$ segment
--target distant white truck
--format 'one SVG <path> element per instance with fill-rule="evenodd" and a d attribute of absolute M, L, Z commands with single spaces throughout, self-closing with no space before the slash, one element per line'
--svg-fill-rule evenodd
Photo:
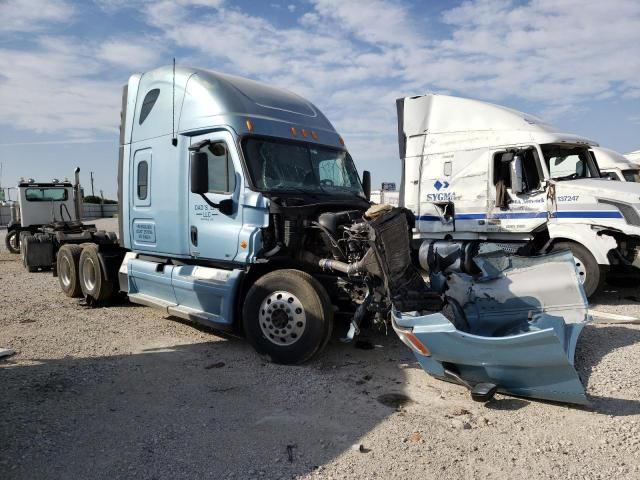
<path fill-rule="evenodd" d="M 59 232 L 74 232 L 81 227 L 80 216 L 82 202 L 79 179 L 80 168 L 75 171 L 75 185 L 66 180 L 62 181 L 55 179 L 50 182 L 37 182 L 32 179 L 21 179 L 17 185 L 18 200 L 10 203 L 10 220 L 5 238 L 5 245 L 8 251 L 16 254 L 21 253 L 21 244 L 23 235 L 41 233 L 44 227 L 54 228 Z"/>
<path fill-rule="evenodd" d="M 563 133 L 533 116 L 497 105 L 474 100 L 442 95 L 427 95 L 398 99 L 399 143 L 403 174 L 399 202 L 417 215 L 413 239 L 419 244 L 421 265 L 427 269 L 437 260 L 457 258 L 448 268 L 464 271 L 473 267 L 469 259 L 480 249 L 492 244 L 515 249 L 538 234 L 543 241 L 538 246 L 545 251 L 569 248 L 572 252 L 587 295 L 592 295 L 602 284 L 609 270 L 635 272 L 640 266 L 637 249 L 640 244 L 640 184 L 629 182 L 614 182 L 601 178 L 596 158 L 590 151 L 597 143 L 584 137 Z"/>
<path fill-rule="evenodd" d="M 381 189 L 379 190 L 371 191 L 371 196 L 370 198 L 371 202 L 379 204 L 386 204 L 398 207 L 399 203 L 399 197 L 400 193 L 396 190 Z"/>
<path fill-rule="evenodd" d="M 632 162 L 636 164 L 640 164 L 640 150 L 636 150 L 625 155 L 626 158 Z"/>
<path fill-rule="evenodd" d="M 601 173 L 602 177 L 617 181 L 636 182 L 640 182 L 640 165 L 633 162 L 623 155 L 613 150 L 601 147 L 592 147 L 591 150 L 595 157 Z"/>

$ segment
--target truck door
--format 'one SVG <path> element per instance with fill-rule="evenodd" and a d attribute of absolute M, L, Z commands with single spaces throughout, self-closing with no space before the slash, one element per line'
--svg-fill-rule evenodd
<path fill-rule="evenodd" d="M 435 233 L 440 234 L 454 231 L 455 227 L 454 221 L 456 196 L 455 190 L 457 181 L 452 174 L 453 154 L 430 154 L 422 157 L 419 171 L 412 170 L 407 178 L 414 182 L 405 182 L 405 189 L 408 183 L 413 183 L 414 198 L 419 199 L 418 208 L 416 214 L 416 228 L 419 233 Z"/>
<path fill-rule="evenodd" d="M 516 150 L 494 152 L 492 161 L 493 181 L 489 188 L 491 193 L 488 204 L 487 225 L 487 230 L 496 232 L 501 231 L 517 233 L 527 233 L 548 221 L 548 215 L 546 197 L 546 192 L 544 188 L 544 171 L 537 150 L 532 147 Z M 514 162 L 521 164 L 517 169 L 520 173 L 521 184 L 520 191 L 512 185 L 513 177 Z"/>
<path fill-rule="evenodd" d="M 193 257 L 216 261 L 229 262 L 233 261 L 238 251 L 238 240 L 240 231 L 242 227 L 242 207 L 239 201 L 239 194 L 241 187 L 241 177 L 238 172 L 242 171 L 234 140 L 230 132 L 216 132 L 192 138 L 191 145 L 208 139 L 211 143 L 200 150 L 208 155 L 209 192 L 205 194 L 210 201 L 216 204 L 223 200 L 229 199 L 233 200 L 233 211 L 228 215 L 223 214 L 217 209 L 211 206 L 198 194 L 191 193 L 190 184 L 188 189 L 189 201 L 189 229 L 187 233 L 189 237 L 190 253 Z M 191 174 L 188 178 L 190 183 Z"/>

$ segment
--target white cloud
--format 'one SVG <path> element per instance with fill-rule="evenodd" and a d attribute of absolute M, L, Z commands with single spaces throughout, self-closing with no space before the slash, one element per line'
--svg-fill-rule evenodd
<path fill-rule="evenodd" d="M 104 42 L 98 49 L 95 56 L 112 64 L 130 68 L 133 72 L 155 66 L 159 59 L 162 50 L 156 41 L 152 44 L 147 44 L 139 39 L 132 40 L 114 39 Z"/>
<path fill-rule="evenodd" d="M 357 38 L 374 44 L 389 45 L 409 45 L 422 43 L 423 37 L 415 27 L 414 22 L 406 7 L 394 0 L 368 0 L 364 6 L 362 2 L 355 0 L 311 0 L 316 12 L 331 29 L 343 29 Z"/>
<path fill-rule="evenodd" d="M 2 71 L 3 78 L 0 84 L 0 96 L 3 100 L 2 105 L 2 118 L 10 120 L 13 126 L 36 132 L 59 132 L 85 130 L 116 131 L 119 121 L 119 91 L 122 82 L 101 79 L 99 74 L 106 73 L 103 66 L 93 58 L 93 51 L 75 42 L 48 37 L 41 39 L 36 49 L 28 51 L 5 49 L 0 49 L 0 64 L 12 66 Z"/>
<path fill-rule="evenodd" d="M 426 74 L 426 81 L 438 86 L 488 98 L 503 98 L 511 96 L 552 105 L 568 105 L 589 99 L 593 96 L 605 97 L 619 94 L 621 88 L 640 87 L 640 57 L 637 47 L 640 43 L 640 30 L 636 27 L 640 21 L 640 3 L 626 0 L 612 0 L 607 2 L 559 1 L 540 0 L 524 4 L 503 0 L 479 0 L 465 3 L 444 13 L 443 20 L 453 28 L 450 38 L 432 44 L 420 69 Z M 415 83 L 424 82 L 425 78 L 418 70 L 408 66 L 409 76 Z"/>
<path fill-rule="evenodd" d="M 74 15 L 74 7 L 68 2 L 64 0 L 0 0 L 0 33 L 33 32 L 45 29 L 48 24 L 68 21 Z"/>
<path fill-rule="evenodd" d="M 287 7 L 288 11 L 292 13 L 295 12 L 297 7 L 293 4 L 289 4 Z"/>

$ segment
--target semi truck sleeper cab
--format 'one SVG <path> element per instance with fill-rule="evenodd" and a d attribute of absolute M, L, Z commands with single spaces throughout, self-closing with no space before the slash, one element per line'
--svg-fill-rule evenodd
<path fill-rule="evenodd" d="M 83 296 L 92 302 L 104 302 L 120 291 L 133 302 L 163 309 L 167 314 L 226 330 L 241 329 L 254 347 L 278 363 L 304 362 L 323 348 L 332 333 L 334 313 L 347 313 L 352 322 L 346 339 L 354 337 L 364 316 L 371 314 L 387 320 L 390 306 L 384 291 L 384 282 L 368 267 L 374 263 L 363 215 L 370 207 L 370 174 L 365 171 L 361 179 L 339 133 L 314 105 L 295 94 L 242 78 L 197 69 L 164 67 L 131 77 L 123 90 L 118 168 L 119 238 L 116 245 L 111 234 L 99 234 L 81 245 L 58 245 L 52 251 L 52 262 L 59 267 L 61 288 L 69 296 Z"/>

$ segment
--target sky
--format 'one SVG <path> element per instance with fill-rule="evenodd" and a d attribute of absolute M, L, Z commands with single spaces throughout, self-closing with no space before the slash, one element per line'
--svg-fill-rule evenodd
<path fill-rule="evenodd" d="M 374 187 L 383 181 L 400 181 L 395 99 L 428 93 L 445 93 L 490 101 L 536 115 L 565 131 L 585 136 L 624 154 L 640 147 L 640 0 L 546 0 L 526 1 L 492 0 L 445 1 L 355 0 L 87 0 L 0 0 L 0 157 L 3 187 L 15 185 L 19 176 L 43 181 L 71 176 L 75 166 L 80 166 L 85 193 L 90 191 L 89 172 L 94 171 L 96 195 L 102 189 L 106 198 L 115 198 L 121 89 L 131 75 L 173 62 L 247 77 L 291 90 L 314 103 L 342 134 L 359 170 L 371 170 Z"/>

